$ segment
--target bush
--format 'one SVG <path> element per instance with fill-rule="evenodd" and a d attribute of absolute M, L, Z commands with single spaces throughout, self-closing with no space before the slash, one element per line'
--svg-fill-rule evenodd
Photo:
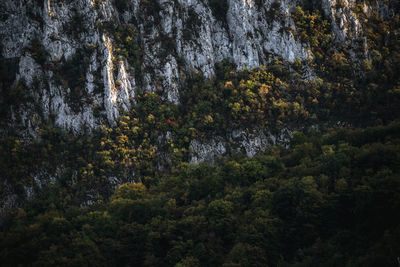
<path fill-rule="evenodd" d="M 46 63 L 49 56 L 48 52 L 45 50 L 43 46 L 39 40 L 35 38 L 35 39 L 32 40 L 28 49 L 35 61 L 42 66 Z"/>
<path fill-rule="evenodd" d="M 224 23 L 226 23 L 227 19 L 227 14 L 229 6 L 228 5 L 228 1 L 226 0 L 209 0 L 210 7 L 215 18 L 216 18 Z"/>

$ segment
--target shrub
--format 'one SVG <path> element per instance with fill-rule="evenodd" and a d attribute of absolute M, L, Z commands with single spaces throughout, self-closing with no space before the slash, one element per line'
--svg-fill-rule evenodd
<path fill-rule="evenodd" d="M 210 7 L 214 16 L 219 20 L 223 22 L 224 23 L 226 23 L 227 19 L 227 14 L 229 6 L 228 5 L 228 1 L 226 0 L 209 0 Z"/>
<path fill-rule="evenodd" d="M 42 66 L 45 64 L 49 56 L 48 52 L 45 50 L 43 46 L 39 40 L 35 38 L 35 39 L 32 40 L 28 49 L 32 56 L 35 61 Z"/>

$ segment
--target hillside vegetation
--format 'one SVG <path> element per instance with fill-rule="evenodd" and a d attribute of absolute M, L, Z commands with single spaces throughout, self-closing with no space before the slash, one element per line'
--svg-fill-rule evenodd
<path fill-rule="evenodd" d="M 39 115 L 42 111 L 23 81 L 13 82 L 13 62 L 2 60 L 0 67 L 3 90 L 1 96 L 7 104 L 0 107 L 0 138 L 1 200 L 15 194 L 17 207 L 2 209 L 0 231 L 0 263 L 5 266 L 292 266 L 398 266 L 400 247 L 400 155 L 400 40 L 396 29 L 400 29 L 400 15 L 394 6 L 393 16 L 383 16 L 372 9 L 366 13 L 360 3 L 354 11 L 362 22 L 368 49 L 360 43 L 338 45 L 333 35 L 330 22 L 316 9 L 298 7 L 291 12 L 296 29 L 286 29 L 307 45 L 311 54 L 309 59 L 290 62 L 272 54 L 265 66 L 240 70 L 228 59 L 216 64 L 214 77 L 206 78 L 200 73 L 191 73 L 182 81 L 178 104 L 166 100 L 163 90 L 139 91 L 129 111 L 124 111 L 116 126 L 104 125 L 98 129 L 83 131 L 78 135 L 56 127 L 51 119 L 41 121 L 38 139 L 26 140 L 20 134 L 18 126 L 8 127 L 15 108 L 36 109 Z M 283 130 L 290 132 L 290 138 L 248 157 L 231 134 L 237 130 L 248 134 L 262 132 L 278 135 Z M 191 163 L 193 141 L 207 141 L 217 137 L 226 142 L 226 154 L 212 162 Z M 138 65 L 143 56 L 136 42 L 137 31 L 121 26 L 115 33 L 118 50 L 131 60 L 131 65 Z M 60 81 L 75 85 L 70 99 L 81 98 L 79 62 L 87 60 L 82 56 L 69 61 L 66 69 L 59 72 Z M 214 15 L 226 18 L 226 2 L 211 1 Z M 32 48 L 39 59 L 48 56 L 40 51 L 38 41 L 32 41 Z M 127 7 L 118 1 L 121 10 Z"/>

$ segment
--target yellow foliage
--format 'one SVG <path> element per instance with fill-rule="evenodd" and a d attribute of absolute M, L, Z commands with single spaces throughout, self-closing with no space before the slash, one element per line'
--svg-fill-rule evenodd
<path fill-rule="evenodd" d="M 152 122 L 154 122 L 155 118 L 156 117 L 152 114 L 149 114 L 147 118 L 147 121 Z"/>
<path fill-rule="evenodd" d="M 262 97 L 264 97 L 268 94 L 270 89 L 271 89 L 271 86 L 264 84 L 262 84 L 258 90 L 258 94 Z"/>
<path fill-rule="evenodd" d="M 233 81 L 227 81 L 224 86 L 224 89 L 233 89 L 234 87 L 234 86 L 232 82 Z"/>
<path fill-rule="evenodd" d="M 213 117 L 210 115 L 206 115 L 205 117 L 205 121 L 208 123 L 213 123 L 214 121 Z"/>
<path fill-rule="evenodd" d="M 142 183 L 125 183 L 120 186 L 116 191 L 113 196 L 113 199 L 137 199 L 141 197 L 146 193 L 147 189 Z"/>
<path fill-rule="evenodd" d="M 241 107 L 240 103 L 236 102 L 235 102 L 232 107 L 232 110 L 234 113 L 238 113 L 241 109 Z"/>

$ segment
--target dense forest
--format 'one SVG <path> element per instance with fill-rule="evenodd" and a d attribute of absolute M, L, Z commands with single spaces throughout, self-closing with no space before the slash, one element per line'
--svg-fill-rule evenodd
<path fill-rule="evenodd" d="M 296 133 L 289 148 L 273 147 L 251 158 L 236 154 L 212 164 L 191 165 L 186 163 L 177 164 L 170 173 L 153 176 L 151 184 L 136 183 L 124 184 L 115 191 L 108 201 L 100 201 L 89 206 L 81 207 L 73 205 L 67 187 L 60 181 L 43 190 L 43 194 L 21 208 L 12 211 L 2 227 L 8 231 L 1 233 L 1 259 L 5 266 L 27 265 L 42 266 L 320 266 L 395 266 L 400 248 L 400 221 L 397 215 L 400 205 L 400 123 L 393 123 L 387 126 L 358 129 L 337 129 L 323 135 L 313 134 L 308 137 L 301 133 Z"/>
<path fill-rule="evenodd" d="M 396 8 L 392 17 L 383 17 L 376 11 L 365 13 L 360 5 L 355 11 L 363 23 L 369 50 L 365 52 L 363 44 L 339 47 L 332 36 L 331 23 L 319 10 L 304 5 L 293 9 L 292 15 L 296 28 L 295 37 L 308 45 L 312 55 L 307 61 L 297 60 L 290 62 L 272 54 L 266 66 L 240 70 L 228 59 L 216 64 L 214 77 L 206 78 L 200 73 L 189 74 L 183 83 L 178 104 L 168 101 L 160 90 L 142 91 L 135 96 L 135 105 L 121 116 L 116 126 L 104 125 L 97 130 L 84 132 L 78 135 L 56 127 L 51 120 L 44 121 L 36 139 L 26 141 L 18 133 L 18 128 L 9 128 L 12 107 L 28 105 L 40 110 L 23 81 L 15 82 L 10 62 L 2 59 L 0 69 L 2 82 L 8 89 L 0 93 L 7 104 L 1 106 L 0 166 L 2 179 L 17 192 L 23 193 L 26 187 L 32 185 L 37 193 L 17 207 L 3 210 L 0 222 L 0 261 L 2 266 L 297 266 L 398 266 L 400 254 L 400 129 L 400 38 L 396 29 L 400 29 L 400 14 Z M 265 130 L 277 134 L 286 129 L 293 129 L 286 142 L 273 145 L 251 157 L 236 147 L 235 142 L 227 133 L 236 128 L 249 133 Z M 230 144 L 225 155 L 212 162 L 189 163 L 192 140 L 209 140 L 214 136 L 224 136 Z M 135 66 L 141 60 L 136 30 L 125 25 L 112 30 L 113 34 L 119 51 Z M 66 69 L 60 70 L 60 82 L 70 81 L 78 89 L 80 72 L 76 57 L 69 61 Z M 214 13 L 221 15 L 226 8 L 226 1 L 211 1 Z M 39 186 L 34 180 L 33 173 L 56 178 Z M 48 57 L 33 41 L 32 48 L 39 59 Z M 121 185 L 110 184 L 109 176 L 126 182 Z M 71 93 L 71 98 L 82 97 L 77 89 Z M 95 201 L 85 199 L 89 191 Z M 3 198 L 7 189 L 1 188 L 0 194 Z M 305 78 L 312 68 L 312 79 Z"/>

